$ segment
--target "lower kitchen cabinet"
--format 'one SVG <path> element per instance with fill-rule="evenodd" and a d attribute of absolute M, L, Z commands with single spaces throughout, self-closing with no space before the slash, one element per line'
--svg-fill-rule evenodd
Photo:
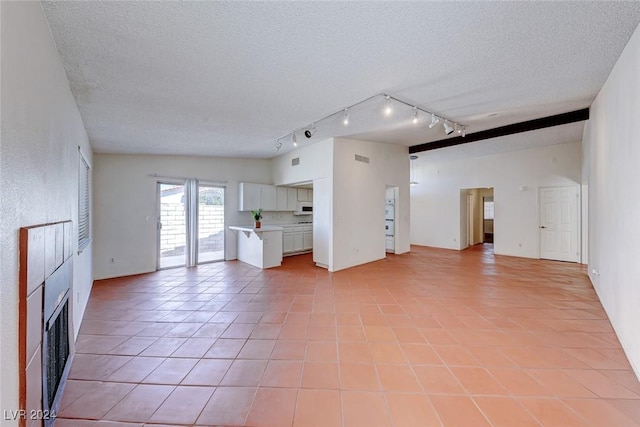
<path fill-rule="evenodd" d="M 304 249 L 303 242 L 303 231 L 293 232 L 293 246 L 294 252 L 299 252 L 303 250 Z"/>
<path fill-rule="evenodd" d="M 283 254 L 292 254 L 310 251 L 313 249 L 313 231 L 311 225 L 303 227 L 299 226 L 284 226 L 283 239 Z"/>
<path fill-rule="evenodd" d="M 309 250 L 313 249 L 313 232 L 312 230 L 310 231 L 304 231 L 303 234 L 303 250 Z"/>
<path fill-rule="evenodd" d="M 293 252 L 294 243 L 293 240 L 293 233 L 289 233 L 285 232 L 284 234 L 283 232 L 283 253 L 289 253 Z"/>

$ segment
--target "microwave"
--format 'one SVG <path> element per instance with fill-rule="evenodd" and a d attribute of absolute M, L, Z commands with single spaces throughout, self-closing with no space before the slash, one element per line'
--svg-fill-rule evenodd
<path fill-rule="evenodd" d="M 298 202 L 296 211 L 294 211 L 293 215 L 312 215 L 313 213 L 313 206 L 312 202 Z"/>

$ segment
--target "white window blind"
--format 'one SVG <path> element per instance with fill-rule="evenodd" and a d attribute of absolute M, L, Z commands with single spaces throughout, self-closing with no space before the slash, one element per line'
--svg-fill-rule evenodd
<path fill-rule="evenodd" d="M 78 251 L 82 250 L 90 241 L 90 195 L 89 191 L 90 187 L 90 169 L 86 161 L 80 153 L 79 155 L 79 167 L 78 172 L 79 176 L 78 199 Z"/>

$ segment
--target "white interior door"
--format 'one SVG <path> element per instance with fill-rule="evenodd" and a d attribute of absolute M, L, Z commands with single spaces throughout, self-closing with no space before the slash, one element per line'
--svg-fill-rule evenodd
<path fill-rule="evenodd" d="M 579 198 L 578 187 L 548 187 L 539 189 L 540 207 L 540 258 L 553 260 L 579 262 L 578 229 L 579 220 L 578 216 Z"/>

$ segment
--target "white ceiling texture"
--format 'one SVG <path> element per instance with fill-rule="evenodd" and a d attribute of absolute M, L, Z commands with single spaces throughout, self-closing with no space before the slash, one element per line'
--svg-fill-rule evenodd
<path fill-rule="evenodd" d="M 381 91 L 465 125 L 469 133 L 588 107 L 603 84 L 617 58 L 640 21 L 640 2 L 277 2 L 98 2 L 54 2 L 42 3 L 94 150 L 100 153 L 135 153 L 270 158 L 292 149 L 288 133 L 316 122 L 317 133 L 309 140 L 300 131 L 296 134 L 299 144 L 308 144 L 334 135 L 410 146 L 446 138 L 441 125 L 428 129 L 429 117 L 422 113 L 417 124 L 412 123 L 412 108 L 397 103 L 388 118 L 381 114 L 385 99 L 380 96 L 351 109 L 348 127 L 342 124 L 342 113 L 317 121 Z M 581 140 L 582 126 L 574 124 L 562 131 L 540 133 L 559 142 Z M 279 136 L 285 143 L 278 153 L 274 147 Z"/>

